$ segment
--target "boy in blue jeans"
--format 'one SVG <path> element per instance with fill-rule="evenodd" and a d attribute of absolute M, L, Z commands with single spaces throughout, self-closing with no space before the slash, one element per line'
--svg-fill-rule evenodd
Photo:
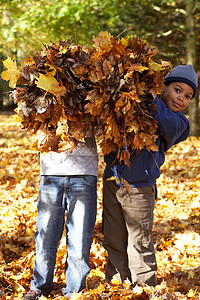
<path fill-rule="evenodd" d="M 164 81 L 165 87 L 161 99 L 157 98 L 153 100 L 157 107 L 157 111 L 152 111 L 152 116 L 158 123 L 159 136 L 156 141 L 159 150 L 157 152 L 147 151 L 145 148 L 138 152 L 134 151 L 130 158 L 131 165 L 130 168 L 125 164 L 117 162 L 115 151 L 105 156 L 106 167 L 104 172 L 103 199 L 103 222 L 104 246 L 108 252 L 108 258 L 106 272 L 106 280 L 117 279 L 122 282 L 128 279 L 133 285 L 143 283 L 154 286 L 156 285 L 156 278 L 155 274 L 157 267 L 152 236 L 153 218 L 153 212 L 155 204 L 156 194 L 156 180 L 160 175 L 160 168 L 164 162 L 165 158 L 165 152 L 170 149 L 173 145 L 185 140 L 189 134 L 189 123 L 187 118 L 181 113 L 188 105 L 190 101 L 196 94 L 198 78 L 196 73 L 191 65 L 184 66 L 179 64 L 167 74 Z M 130 186 L 129 190 L 125 187 L 120 178 L 126 179 Z M 107 180 L 111 176 L 115 176 L 117 180 Z"/>
<path fill-rule="evenodd" d="M 61 239 L 65 222 L 65 211 L 67 211 L 66 227 L 67 243 L 67 258 L 65 266 L 65 273 L 66 285 L 62 290 L 64 297 L 69 298 L 75 292 L 79 292 L 85 287 L 86 281 L 86 277 L 90 270 L 90 265 L 89 261 L 91 244 L 91 239 L 95 223 L 97 206 L 97 175 L 98 159 L 96 143 L 94 138 L 89 138 L 72 152 L 66 151 L 60 153 L 52 152 L 40 155 L 41 177 L 38 203 L 37 226 L 37 231 L 35 236 L 36 244 L 36 256 L 33 268 L 33 279 L 31 283 L 30 291 L 24 296 L 23 300 L 36 300 L 42 295 L 47 296 L 51 291 L 53 287 L 53 280 L 57 249 L 60 238 Z"/>

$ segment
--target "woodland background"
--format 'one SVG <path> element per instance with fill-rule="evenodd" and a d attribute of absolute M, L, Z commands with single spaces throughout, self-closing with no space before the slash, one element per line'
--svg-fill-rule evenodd
<path fill-rule="evenodd" d="M 32 55 L 40 49 L 42 43 L 61 41 L 70 38 L 75 44 L 90 45 L 92 37 L 96 35 L 101 31 L 108 31 L 115 37 L 135 34 L 148 42 L 151 46 L 160 49 L 160 58 L 171 61 L 173 66 L 180 64 L 192 63 L 196 71 L 200 71 L 200 0 L 180 0 L 176 1 L 168 0 L 113 1 L 81 0 L 36 0 L 29 1 L 13 0 L 0 0 L 0 61 L 4 60 L 9 56 L 19 62 L 27 55 Z M 75 299 L 200 299 L 200 227 L 199 223 L 200 193 L 200 132 L 199 91 L 185 113 L 189 116 L 191 127 L 191 135 L 188 140 L 174 147 L 167 153 L 166 162 L 162 169 L 162 174 L 158 181 L 158 199 L 156 204 L 154 226 L 154 237 L 156 253 L 158 264 L 158 277 L 159 285 L 155 288 L 145 287 L 134 291 L 134 296 L 128 285 L 122 286 L 115 282 L 111 285 L 104 283 L 104 274 L 107 253 L 102 246 L 101 222 L 102 178 L 104 166 L 102 155 L 99 151 L 98 190 L 98 215 L 94 233 L 91 255 L 91 266 L 92 270 L 88 278 L 87 287 L 83 294 L 74 296 Z M 9 91 L 8 84 L 0 78 L 0 158 L 0 206 L 0 286 L 7 294 L 6 299 L 21 299 L 23 294 L 29 289 L 35 252 L 34 238 L 39 180 L 39 166 L 38 153 L 30 149 L 30 140 L 28 134 L 21 130 L 19 124 L 12 118 L 13 104 L 9 99 Z M 66 255 L 65 242 L 65 235 L 63 235 L 59 249 L 55 274 L 55 288 L 49 299 L 63 299 L 60 290 L 64 280 L 64 263 Z M 2 61 L 0 67 L 0 72 L 4 71 Z"/>
<path fill-rule="evenodd" d="M 32 55 L 38 51 L 43 43 L 54 42 L 61 40 L 71 39 L 74 44 L 90 45 L 92 37 L 98 35 L 100 31 L 107 31 L 115 37 L 120 36 L 136 35 L 149 42 L 150 46 L 160 49 L 160 57 L 171 61 L 173 65 L 191 63 L 197 72 L 200 71 L 200 0 L 125 0 L 118 0 L 114 1 L 108 0 L 99 1 L 95 0 L 34 0 L 30 1 L 26 0 L 0 0 L 0 60 L 6 59 L 8 55 L 12 58 L 21 61 L 28 55 Z M 200 134 L 199 92 L 194 100 L 193 99 L 189 107 L 189 111 L 191 127 L 191 134 L 196 136 Z M 8 85 L 0 79 L 0 109 L 4 108 L 8 101 Z M 4 70 L 2 62 L 0 65 L 0 71 Z"/>

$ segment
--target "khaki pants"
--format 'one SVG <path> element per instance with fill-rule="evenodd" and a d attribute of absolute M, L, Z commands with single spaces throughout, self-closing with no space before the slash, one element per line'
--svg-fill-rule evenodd
<path fill-rule="evenodd" d="M 124 187 L 117 187 L 114 181 L 108 181 L 104 175 L 103 196 L 103 222 L 104 246 L 108 252 L 108 258 L 106 272 L 106 280 L 109 281 L 114 277 L 122 282 L 128 278 L 133 284 L 143 282 L 149 285 L 156 286 L 156 279 L 155 274 L 157 267 L 152 236 L 153 218 L 153 212 L 155 204 L 155 186 L 148 187 L 132 188 L 128 190 Z"/>

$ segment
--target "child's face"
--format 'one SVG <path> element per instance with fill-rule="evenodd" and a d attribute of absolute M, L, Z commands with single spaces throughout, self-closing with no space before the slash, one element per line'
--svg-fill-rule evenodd
<path fill-rule="evenodd" d="M 181 82 L 173 82 L 168 85 L 165 87 L 162 97 L 163 95 L 163 100 L 168 108 L 174 112 L 180 112 L 184 110 L 189 104 L 194 92 L 192 88 L 188 84 Z"/>

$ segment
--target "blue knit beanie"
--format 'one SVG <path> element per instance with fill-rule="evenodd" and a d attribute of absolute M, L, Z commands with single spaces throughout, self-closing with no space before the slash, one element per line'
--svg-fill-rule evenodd
<path fill-rule="evenodd" d="M 198 85 L 198 77 L 191 64 L 186 65 L 188 66 L 180 65 L 179 65 L 172 69 L 171 70 L 165 77 L 164 80 L 164 84 L 168 85 L 169 83 L 174 82 L 183 82 L 187 84 L 193 88 L 194 92 L 193 97 L 194 97 L 197 91 Z"/>

